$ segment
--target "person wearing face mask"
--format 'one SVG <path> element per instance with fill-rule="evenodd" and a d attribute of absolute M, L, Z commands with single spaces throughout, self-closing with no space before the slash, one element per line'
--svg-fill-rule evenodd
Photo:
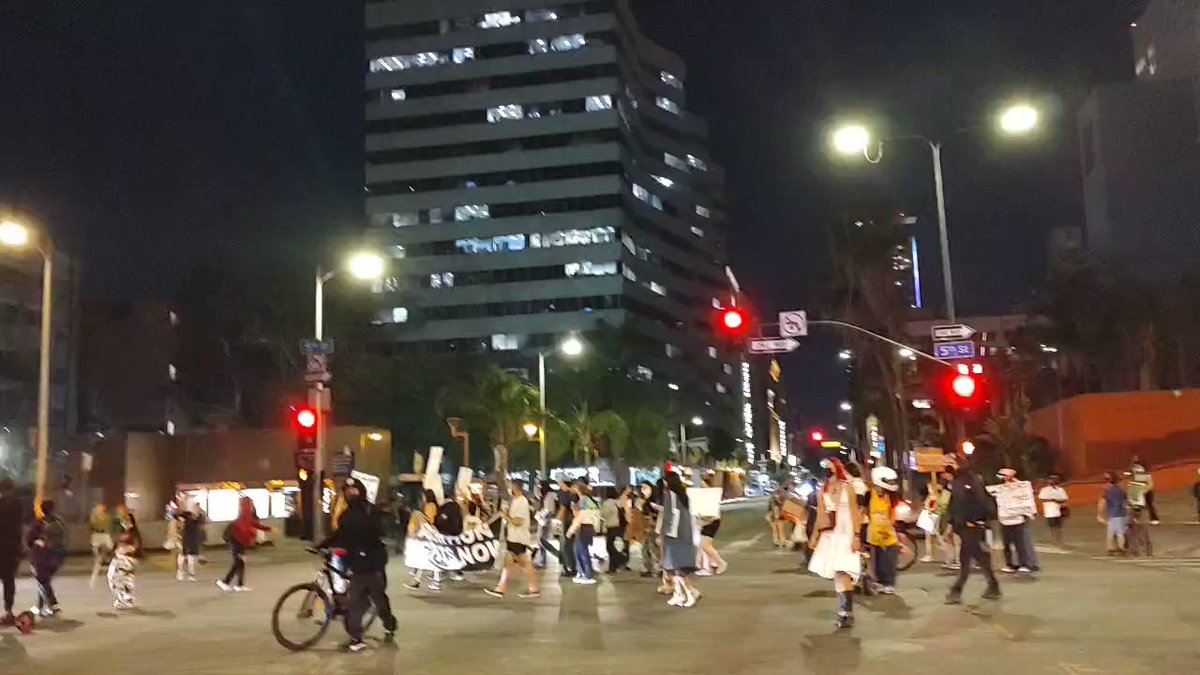
<path fill-rule="evenodd" d="M 384 529 L 381 515 L 367 499 L 361 482 L 349 477 L 344 485 L 343 494 L 346 506 L 338 521 L 337 531 L 320 544 L 320 548 L 340 548 L 346 551 L 342 564 L 351 572 L 347 593 L 349 605 L 345 620 L 345 628 L 351 640 L 343 646 L 347 651 L 356 652 L 366 649 L 367 645 L 363 641 L 362 617 L 367 608 L 372 602 L 383 623 L 387 640 L 393 638 L 398 624 L 392 612 L 387 592 L 386 566 L 388 558 L 386 546 L 383 541 Z"/>
<path fill-rule="evenodd" d="M 639 498 L 637 502 L 637 508 L 641 511 L 643 526 L 642 557 L 644 569 L 640 576 L 645 577 L 658 577 L 661 572 L 661 557 L 660 546 L 656 530 L 658 514 L 661 509 L 655 487 L 649 481 L 643 481 L 639 488 Z"/>

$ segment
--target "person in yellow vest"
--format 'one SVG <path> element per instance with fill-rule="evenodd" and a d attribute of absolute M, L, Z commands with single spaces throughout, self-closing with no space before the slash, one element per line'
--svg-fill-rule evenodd
<path fill-rule="evenodd" d="M 880 593 L 888 595 L 894 594 L 900 546 L 894 524 L 894 506 L 897 500 L 898 478 L 896 471 L 888 467 L 880 467 L 871 470 L 871 480 L 872 484 L 868 502 L 868 520 L 867 543 L 869 547 L 874 577 Z"/>

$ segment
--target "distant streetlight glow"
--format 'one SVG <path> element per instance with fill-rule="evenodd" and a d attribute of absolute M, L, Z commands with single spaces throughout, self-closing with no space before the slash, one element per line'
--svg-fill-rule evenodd
<path fill-rule="evenodd" d="M 846 431 L 849 429 L 843 424 L 839 424 L 835 427 L 840 431 Z"/>
<path fill-rule="evenodd" d="M 668 388 L 673 391 L 678 391 L 680 390 L 680 386 L 678 384 L 674 383 L 668 383 Z"/>
<path fill-rule="evenodd" d="M 909 348 L 901 348 L 898 352 L 899 357 L 906 359 L 914 358 L 915 354 L 913 350 Z"/>
<path fill-rule="evenodd" d="M 856 124 L 847 124 L 834 131 L 832 138 L 833 147 L 839 154 L 850 155 L 862 153 L 867 149 L 870 138 L 870 134 L 864 126 Z"/>
<path fill-rule="evenodd" d="M 523 424 L 522 428 L 528 438 L 532 439 L 537 437 L 539 430 L 540 430 L 538 425 L 532 422 L 527 422 Z"/>
<path fill-rule="evenodd" d="M 378 432 L 372 432 L 367 434 L 367 438 L 372 441 L 378 442 L 383 440 L 383 434 Z"/>
<path fill-rule="evenodd" d="M 976 448 L 975 444 L 970 441 L 963 441 L 961 445 L 962 453 L 965 455 L 969 456 L 973 454 Z"/>
<path fill-rule="evenodd" d="M 839 352 L 838 357 L 841 360 L 849 360 L 854 356 L 850 350 L 843 350 Z"/>
<path fill-rule="evenodd" d="M 23 225 L 11 220 L 5 220 L 0 225 L 0 244 L 11 247 L 21 247 L 28 244 L 30 237 L 29 229 Z"/>
<path fill-rule="evenodd" d="M 376 279 L 382 276 L 385 264 L 383 258 L 377 254 L 369 252 L 361 252 L 354 255 L 349 262 L 349 270 L 353 276 L 361 280 L 369 280 Z"/>
<path fill-rule="evenodd" d="M 1038 126 L 1040 115 L 1038 110 L 1032 105 L 1024 103 L 1009 106 L 1001 112 L 999 119 L 1000 129 L 1007 134 L 1025 134 L 1031 132 Z"/>
<path fill-rule="evenodd" d="M 694 426 L 701 426 L 705 423 L 702 418 L 698 416 L 693 416 L 690 423 Z"/>
<path fill-rule="evenodd" d="M 575 357 L 581 355 L 584 350 L 584 344 L 577 336 L 570 336 L 563 341 L 559 346 L 560 351 L 565 355 L 571 357 Z"/>
<path fill-rule="evenodd" d="M 844 401 L 840 403 L 840 409 L 847 412 L 852 410 L 853 408 L 852 404 L 848 401 Z"/>

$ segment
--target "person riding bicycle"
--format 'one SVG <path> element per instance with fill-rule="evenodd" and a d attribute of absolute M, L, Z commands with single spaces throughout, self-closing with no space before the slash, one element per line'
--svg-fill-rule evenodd
<path fill-rule="evenodd" d="M 386 568 L 388 557 L 386 547 L 383 541 L 384 529 L 381 513 L 377 512 L 366 498 L 362 484 L 354 478 L 348 478 L 342 488 L 347 507 L 338 520 L 337 530 L 320 544 L 320 548 L 344 548 L 343 564 L 351 572 L 348 591 L 348 609 L 344 625 L 351 640 L 343 648 L 353 652 L 363 651 L 368 646 L 363 641 L 362 617 L 370 603 L 374 603 L 378 616 L 382 619 L 387 639 L 393 639 L 398 624 L 392 612 L 386 590 Z"/>

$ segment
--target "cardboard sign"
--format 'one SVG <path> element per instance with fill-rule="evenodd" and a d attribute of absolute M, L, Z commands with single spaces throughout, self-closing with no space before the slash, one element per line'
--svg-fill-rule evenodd
<path fill-rule="evenodd" d="M 430 448 L 428 461 L 426 462 L 423 483 L 423 488 L 433 490 L 437 498 L 439 504 L 443 502 L 445 498 L 440 469 L 444 449 L 440 446 L 431 446 Z"/>
<path fill-rule="evenodd" d="M 720 508 L 722 489 L 718 487 L 711 488 L 705 487 L 689 487 L 687 493 L 690 509 L 693 516 L 701 518 L 719 518 L 721 513 Z"/>
<path fill-rule="evenodd" d="M 998 520 L 1003 524 L 1012 524 L 1021 520 L 1026 517 L 1036 517 L 1037 509 L 1031 483 L 1027 481 L 1014 481 L 990 486 L 985 489 L 996 498 Z"/>

